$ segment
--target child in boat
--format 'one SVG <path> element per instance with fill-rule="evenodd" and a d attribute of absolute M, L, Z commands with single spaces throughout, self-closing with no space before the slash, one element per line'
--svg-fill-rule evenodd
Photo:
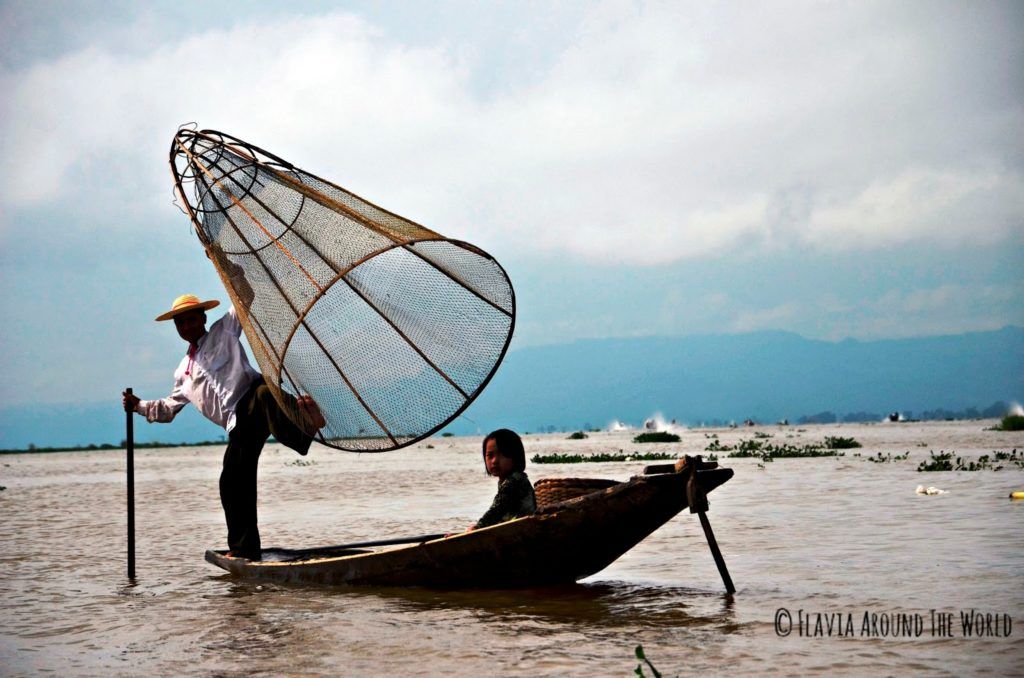
<path fill-rule="evenodd" d="M 525 454 L 522 441 L 516 433 L 507 429 L 499 429 L 487 435 L 483 440 L 482 452 L 486 470 L 489 475 L 499 477 L 498 490 L 490 508 L 470 530 L 485 527 L 535 513 L 536 509 L 536 500 L 533 486 L 525 472 Z"/>

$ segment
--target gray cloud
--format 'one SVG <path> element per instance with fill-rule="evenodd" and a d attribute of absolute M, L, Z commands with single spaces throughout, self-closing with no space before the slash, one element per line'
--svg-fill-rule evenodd
<path fill-rule="evenodd" d="M 147 52 L 123 57 L 98 44 L 1 75 L 9 96 L 1 106 L 0 195 L 9 208 L 60 201 L 84 189 L 100 198 L 127 180 L 137 189 L 124 200 L 141 213 L 166 204 L 167 177 L 159 160 L 176 125 L 189 119 L 246 137 L 443 232 L 514 251 L 564 251 L 598 262 L 662 263 L 754 246 L 860 250 L 921 241 L 963 244 L 983 233 L 991 241 L 1008 237 L 1024 228 L 1020 77 L 1024 61 L 1014 4 L 915 4 L 660 5 L 609 2 L 594 6 L 544 72 L 483 94 L 472 85 L 475 63 L 443 41 L 411 48 L 365 20 L 346 13 L 239 24 L 164 43 Z"/>

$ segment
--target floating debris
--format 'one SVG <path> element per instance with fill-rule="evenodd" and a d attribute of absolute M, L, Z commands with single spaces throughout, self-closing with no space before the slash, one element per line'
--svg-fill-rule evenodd
<path fill-rule="evenodd" d="M 918 485 L 915 491 L 917 494 L 933 496 L 948 493 L 945 491 L 933 486 L 926 487 L 922 485 Z"/>

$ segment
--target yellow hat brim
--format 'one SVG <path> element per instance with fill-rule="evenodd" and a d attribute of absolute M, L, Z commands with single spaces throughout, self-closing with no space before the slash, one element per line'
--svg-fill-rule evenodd
<path fill-rule="evenodd" d="M 208 300 L 210 301 L 201 302 L 197 304 L 192 304 L 175 309 L 162 314 L 154 319 L 157 321 L 164 321 L 172 319 L 176 316 L 190 311 L 201 310 L 205 311 L 214 308 L 221 303 L 217 300 Z"/>

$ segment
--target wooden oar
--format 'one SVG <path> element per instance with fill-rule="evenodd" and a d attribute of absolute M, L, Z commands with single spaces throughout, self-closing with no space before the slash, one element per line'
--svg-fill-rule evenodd
<path fill-rule="evenodd" d="M 280 548 L 264 549 L 270 551 L 276 551 L 296 555 L 320 553 L 366 547 L 393 545 L 424 542 L 442 538 L 447 535 L 444 533 L 370 541 L 356 542 L 347 544 L 301 549 L 286 549 Z"/>
<path fill-rule="evenodd" d="M 127 552 L 127 572 L 129 579 L 135 579 L 135 540 L 134 517 L 134 485 L 133 452 L 134 445 L 133 440 L 133 412 L 129 411 L 126 414 L 126 450 L 127 472 L 127 537 L 128 541 Z M 128 397 L 132 397 L 132 388 L 125 388 L 125 393 Z"/>

